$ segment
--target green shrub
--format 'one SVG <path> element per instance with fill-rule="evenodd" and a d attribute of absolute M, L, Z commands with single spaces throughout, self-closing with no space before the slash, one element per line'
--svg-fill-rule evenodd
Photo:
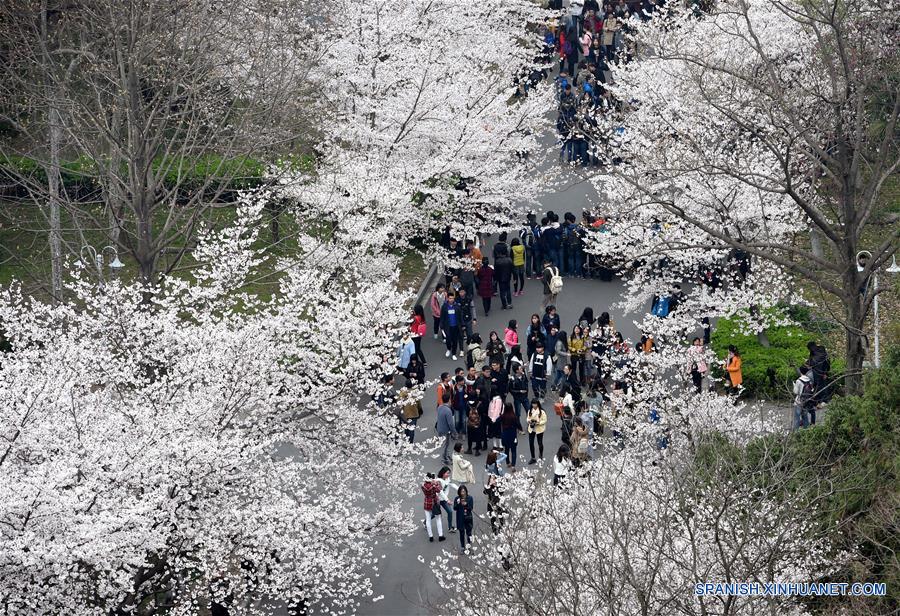
<path fill-rule="evenodd" d="M 719 319 L 711 335 L 711 348 L 721 360 L 727 356 L 728 345 L 734 344 L 741 354 L 742 364 L 743 385 L 746 391 L 753 396 L 775 398 L 788 398 L 791 394 L 791 387 L 798 374 L 798 368 L 807 360 L 809 353 L 806 345 L 809 341 L 817 338 L 817 332 L 808 330 L 798 326 L 778 326 L 767 329 L 766 334 L 771 346 L 763 348 L 756 335 L 743 334 L 739 318 Z M 832 374 L 839 374 L 843 368 L 842 362 L 832 360 Z M 768 375 L 770 370 L 774 372 L 774 387 Z"/>

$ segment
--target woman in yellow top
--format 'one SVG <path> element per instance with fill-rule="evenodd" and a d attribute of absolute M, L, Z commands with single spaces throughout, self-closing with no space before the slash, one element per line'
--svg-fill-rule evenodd
<path fill-rule="evenodd" d="M 514 288 L 513 296 L 520 296 L 524 293 L 525 275 L 525 247 L 521 242 L 519 238 L 514 238 L 511 242 L 511 248 L 513 268 Z"/>
<path fill-rule="evenodd" d="M 584 384 L 585 363 L 586 349 L 586 341 L 582 327 L 579 325 L 575 325 L 572 330 L 569 340 L 569 349 L 571 356 L 571 361 L 572 371 L 579 384 Z"/>
<path fill-rule="evenodd" d="M 740 354 L 737 348 L 733 345 L 729 345 L 727 358 L 725 362 L 725 366 L 728 382 L 725 389 L 731 393 L 738 394 L 742 383 L 742 362 Z"/>

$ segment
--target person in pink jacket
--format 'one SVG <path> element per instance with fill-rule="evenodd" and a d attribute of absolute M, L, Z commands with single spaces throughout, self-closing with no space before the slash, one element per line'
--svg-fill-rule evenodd
<path fill-rule="evenodd" d="M 433 333 L 434 339 L 438 339 L 441 330 L 440 325 L 441 310 L 447 296 L 445 284 L 439 283 L 431 296 L 429 304 L 433 318 Z"/>
<path fill-rule="evenodd" d="M 515 346 L 519 344 L 517 329 L 517 321 L 513 319 L 509 321 L 508 326 L 505 330 L 504 342 L 508 354 L 514 345 Z"/>

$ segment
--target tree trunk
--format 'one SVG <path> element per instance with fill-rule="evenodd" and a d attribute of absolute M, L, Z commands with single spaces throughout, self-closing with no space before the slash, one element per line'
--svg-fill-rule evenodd
<path fill-rule="evenodd" d="M 60 153 L 62 137 L 62 128 L 56 93 L 51 91 L 51 101 L 49 113 L 49 167 L 47 171 L 49 196 L 49 220 L 50 228 L 49 239 L 51 255 L 51 285 L 54 302 L 61 302 L 63 298 L 62 283 L 62 252 L 60 202 L 59 194 L 60 186 Z"/>
<path fill-rule="evenodd" d="M 864 328 L 865 324 L 865 314 L 863 310 L 864 296 L 858 293 L 854 293 L 846 300 L 846 335 L 845 344 L 846 364 L 844 384 L 846 395 L 862 395 L 863 389 L 862 370 L 868 346 Z"/>

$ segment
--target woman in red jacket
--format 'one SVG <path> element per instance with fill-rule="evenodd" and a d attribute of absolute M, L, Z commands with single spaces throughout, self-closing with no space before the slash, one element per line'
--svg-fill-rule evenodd
<path fill-rule="evenodd" d="M 493 293 L 494 270 L 489 264 L 489 259 L 483 256 L 481 268 L 477 271 L 478 289 L 478 294 L 482 299 L 485 317 L 488 315 L 491 307 L 491 300 Z"/>
<path fill-rule="evenodd" d="M 423 305 L 417 304 L 414 308 L 413 320 L 410 326 L 411 336 L 414 342 L 415 354 L 419 359 L 424 367 L 427 367 L 427 362 L 422 349 L 422 341 L 427 332 L 427 325 Z"/>

